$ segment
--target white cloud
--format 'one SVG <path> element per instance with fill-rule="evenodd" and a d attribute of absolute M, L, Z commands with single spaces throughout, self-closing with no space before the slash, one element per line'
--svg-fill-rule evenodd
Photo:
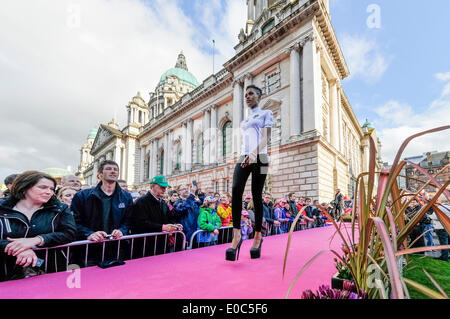
<path fill-rule="evenodd" d="M 215 36 L 218 43 L 216 54 L 216 73 L 222 64 L 233 56 L 239 29 L 245 25 L 245 2 L 240 0 L 227 1 L 224 9 L 217 0 L 214 9 L 223 8 L 223 13 L 211 11 L 203 0 L 204 5 L 197 8 L 197 17 L 209 17 L 203 21 L 210 27 L 206 30 L 203 25 L 185 15 L 175 1 L 153 0 L 146 3 L 138 0 L 36 0 L 3 0 L 0 12 L 0 117 L 3 135 L 0 141 L 0 180 L 10 173 L 31 169 L 55 167 L 77 166 L 79 159 L 79 150 L 91 128 L 110 121 L 116 112 L 121 128 L 125 123 L 125 107 L 138 90 L 147 101 L 149 92 L 154 90 L 162 73 L 175 65 L 178 52 L 184 51 L 190 71 L 201 81 L 211 74 L 210 53 L 205 52 L 204 46 L 209 37 Z"/>
<path fill-rule="evenodd" d="M 375 108 L 375 113 L 379 116 L 374 123 L 382 144 L 382 155 L 384 160 L 392 163 L 400 146 L 408 137 L 417 133 L 450 124 L 450 95 L 442 94 L 439 98 L 431 102 L 429 107 L 425 108 L 413 107 L 407 104 L 396 101 L 389 101 L 383 105 Z M 450 130 L 433 133 L 420 137 L 414 140 L 408 145 L 403 154 L 402 158 L 419 155 L 429 151 L 439 151 L 441 152 L 450 150 Z M 448 84 L 443 88 L 443 92 L 448 89 Z"/>
<path fill-rule="evenodd" d="M 438 79 L 442 81 L 450 81 L 450 72 L 445 72 L 447 73 L 438 73 L 434 76 Z"/>
<path fill-rule="evenodd" d="M 343 35 L 341 43 L 343 52 L 350 69 L 350 75 L 348 79 L 361 78 L 368 83 L 374 83 L 380 80 L 388 68 L 390 58 L 385 56 L 381 51 L 380 46 L 375 39 L 371 39 L 361 36 Z"/>

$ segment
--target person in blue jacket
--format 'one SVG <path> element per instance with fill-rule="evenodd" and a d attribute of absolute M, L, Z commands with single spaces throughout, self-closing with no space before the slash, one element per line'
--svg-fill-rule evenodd
<path fill-rule="evenodd" d="M 106 239 L 118 239 L 129 234 L 131 218 L 129 209 L 133 204 L 133 200 L 131 194 L 126 191 L 122 190 L 117 181 L 119 177 L 119 165 L 113 161 L 107 160 L 100 164 L 98 171 L 98 175 L 101 181 L 95 188 L 81 191 L 76 194 L 73 199 L 71 205 L 71 209 L 74 215 L 77 228 L 77 240 L 89 240 L 93 242 L 101 243 Z M 106 245 L 106 255 L 108 259 L 117 254 L 114 245 Z M 98 254 L 94 254 L 94 259 L 98 262 Z"/>
<path fill-rule="evenodd" d="M 178 191 L 180 198 L 175 202 L 173 211 L 171 212 L 174 214 L 176 222 L 181 224 L 183 227 L 183 231 L 188 241 L 192 238 L 191 237 L 197 230 L 198 225 L 199 209 L 202 204 L 205 197 L 204 193 L 198 193 L 198 196 L 196 196 L 192 193 L 190 193 L 188 187 L 185 185 L 183 185 L 178 188 Z M 194 186 L 194 191 L 198 188 Z"/>

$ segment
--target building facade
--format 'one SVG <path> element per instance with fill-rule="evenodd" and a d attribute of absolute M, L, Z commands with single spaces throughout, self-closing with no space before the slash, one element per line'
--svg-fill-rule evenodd
<path fill-rule="evenodd" d="M 435 176 L 437 173 L 442 172 L 436 178 L 437 182 L 442 185 L 450 179 L 450 167 L 446 167 L 450 162 L 450 152 L 439 152 L 436 151 L 432 152 L 428 152 L 421 155 L 403 159 L 408 162 L 405 166 L 403 171 L 406 178 L 404 184 L 405 188 L 414 192 L 419 190 L 423 185 L 429 181 L 429 177 L 411 164 L 411 162 L 421 167 L 425 172 L 431 176 Z M 425 187 L 424 191 L 431 194 L 435 194 L 437 189 L 433 184 Z"/>
<path fill-rule="evenodd" d="M 350 73 L 332 26 L 327 0 L 248 0 L 248 21 L 240 33 L 235 56 L 225 63 L 222 70 L 199 83 L 188 70 L 185 56 L 180 53 L 175 68 L 164 73 L 146 104 L 139 93 L 128 106 L 128 125 L 121 131 L 111 123 L 100 127 L 91 149 L 91 162 L 80 166 L 79 174 L 90 184 L 95 184 L 94 172 L 100 161 L 109 157 L 120 164 L 121 176 L 131 187 L 148 189 L 147 180 L 156 175 L 165 175 L 172 187 L 197 181 L 203 189 L 210 187 L 219 192 L 231 192 L 233 171 L 240 151 L 240 136 L 239 125 L 249 112 L 244 100 L 245 87 L 252 84 L 262 87 L 264 94 L 259 106 L 274 112 L 274 123 L 269 147 L 270 167 L 265 189 L 278 198 L 291 192 L 323 201 L 332 200 L 338 187 L 347 195 L 352 197 L 357 175 L 368 170 L 370 137 L 374 139 L 378 153 L 380 146 L 375 131 L 366 125 L 361 128 L 340 82 Z M 381 161 L 378 155 L 377 167 L 381 168 Z M 246 191 L 250 193 L 250 180 Z"/>

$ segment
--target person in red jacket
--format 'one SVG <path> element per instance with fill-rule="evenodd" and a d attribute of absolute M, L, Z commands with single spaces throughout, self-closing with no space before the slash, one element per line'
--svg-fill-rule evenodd
<path fill-rule="evenodd" d="M 221 195 L 220 199 L 220 203 L 217 208 L 217 213 L 221 219 L 222 227 L 233 226 L 232 219 L 232 209 L 230 204 L 230 200 L 231 196 L 228 196 L 230 195 L 226 193 Z"/>

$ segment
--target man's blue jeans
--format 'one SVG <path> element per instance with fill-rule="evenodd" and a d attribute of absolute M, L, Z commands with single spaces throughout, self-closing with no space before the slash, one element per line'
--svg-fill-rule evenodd
<path fill-rule="evenodd" d="M 424 232 L 428 231 L 424 236 L 426 241 L 426 245 L 429 246 L 435 246 L 434 242 L 433 235 L 434 228 L 432 224 L 425 224 L 423 230 Z"/>

